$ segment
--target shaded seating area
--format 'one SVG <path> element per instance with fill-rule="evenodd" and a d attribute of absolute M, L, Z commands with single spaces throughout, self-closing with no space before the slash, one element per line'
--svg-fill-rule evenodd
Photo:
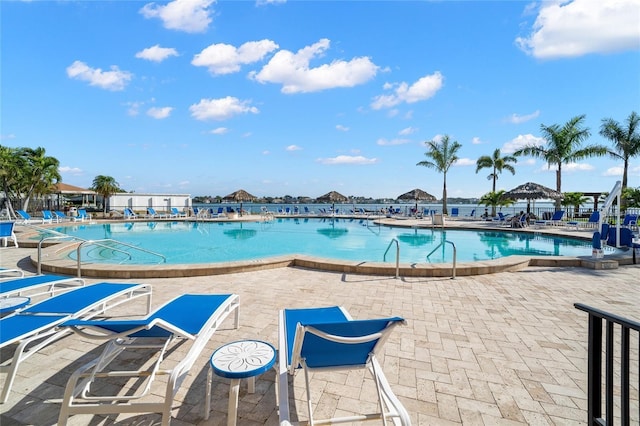
<path fill-rule="evenodd" d="M 151 288 L 145 285 L 134 284 L 99 283 L 78 288 L 52 297 L 2 318 L 0 322 L 2 329 L 0 336 L 0 348 L 16 344 L 13 357 L 0 364 L 0 371 L 7 374 L 2 392 L 1 399 L 4 404 L 7 400 L 19 366 L 22 362 L 46 346 L 70 333 L 70 329 L 59 327 L 63 322 L 75 318 L 91 318 L 101 314 L 114 307 L 140 296 L 148 296 L 147 311 L 150 303 Z"/>
<path fill-rule="evenodd" d="M 67 320 L 63 325 L 66 330 L 73 331 L 86 338 L 107 343 L 101 355 L 74 372 L 67 383 L 58 422 L 61 426 L 67 424 L 69 416 L 76 414 L 162 413 L 162 425 L 169 425 L 174 397 L 210 338 L 230 313 L 235 313 L 234 328 L 239 327 L 239 296 L 232 294 L 183 294 L 166 303 L 142 319 L 106 320 Z M 191 345 L 178 350 L 179 359 L 171 359 L 170 352 L 180 343 Z M 106 384 L 109 378 L 119 377 L 124 381 L 123 388 L 113 383 Z M 163 376 L 167 379 L 162 381 L 165 390 L 154 389 L 153 385 Z M 127 369 L 122 371 L 118 359 L 124 359 Z M 150 352 L 156 354 L 152 360 L 147 359 Z M 133 388 L 126 387 L 126 383 L 133 383 Z M 143 355 L 137 356 L 137 351 L 143 351 Z"/>
<path fill-rule="evenodd" d="M 279 320 L 278 370 L 277 375 L 279 414 L 281 425 L 291 424 L 291 418 L 288 376 L 299 370 L 303 370 L 306 389 L 308 423 L 339 423 L 375 420 L 391 421 L 395 424 L 410 425 L 410 418 L 405 408 L 393 392 L 376 357 L 394 328 L 405 321 L 399 317 L 383 318 L 364 320 L 353 320 L 344 308 L 337 306 L 328 307 L 280 310 Z M 376 412 L 320 420 L 313 418 L 312 375 L 315 370 L 352 370 L 363 369 L 370 373 L 378 400 Z"/>

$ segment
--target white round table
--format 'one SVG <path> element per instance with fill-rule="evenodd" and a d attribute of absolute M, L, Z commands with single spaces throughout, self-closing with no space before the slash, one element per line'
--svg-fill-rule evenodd
<path fill-rule="evenodd" d="M 29 304 L 31 298 L 23 296 L 15 296 L 13 297 L 9 297 L 0 299 L 0 315 L 4 315 L 10 313 L 19 309 Z"/>
<path fill-rule="evenodd" d="M 276 358 L 276 350 L 271 344 L 257 340 L 242 340 L 223 345 L 214 352 L 211 356 L 207 382 L 204 419 L 209 419 L 212 378 L 212 374 L 231 379 L 229 395 L 227 426 L 236 426 L 239 388 L 241 379 L 248 378 L 248 393 L 255 393 L 255 377 L 269 370 L 274 365 Z"/>

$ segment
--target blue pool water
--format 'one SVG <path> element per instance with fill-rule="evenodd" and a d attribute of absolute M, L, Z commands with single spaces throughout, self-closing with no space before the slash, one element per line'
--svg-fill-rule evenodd
<path fill-rule="evenodd" d="M 358 219 L 291 218 L 277 219 L 272 222 L 134 222 L 64 226 L 57 227 L 56 231 L 89 240 L 113 239 L 164 255 L 168 264 L 212 263 L 258 259 L 281 255 L 300 254 L 343 260 L 382 262 L 392 240 L 396 238 L 400 247 L 400 262 L 405 263 L 440 263 L 452 261 L 452 246 L 445 243 L 427 259 L 427 255 L 445 239 L 457 245 L 457 262 L 488 260 L 513 255 L 525 255 L 582 256 L 591 254 L 591 244 L 587 241 L 538 234 L 491 230 L 431 229 L 416 229 L 380 226 Z M 82 255 L 83 259 L 95 262 L 137 264 L 159 263 L 158 257 L 135 251 L 133 259 L 125 259 L 121 253 L 101 247 L 89 246 Z M 395 262 L 396 247 L 394 243 L 386 255 L 386 262 Z M 75 250 L 70 256 L 76 258 Z"/>

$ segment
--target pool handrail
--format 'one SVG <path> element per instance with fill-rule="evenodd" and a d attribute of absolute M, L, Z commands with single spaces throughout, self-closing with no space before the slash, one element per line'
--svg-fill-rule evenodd
<path fill-rule="evenodd" d="M 116 251 L 122 252 L 128 254 L 130 260 L 132 258 L 131 254 L 127 251 L 112 247 L 101 243 L 108 242 L 113 242 L 124 246 L 130 248 L 138 250 L 148 254 L 154 255 L 162 258 L 164 263 L 166 263 L 166 256 L 137 246 L 120 241 L 112 239 L 102 239 L 100 240 L 84 240 L 78 245 L 77 249 L 77 265 L 78 277 L 82 276 L 81 275 L 81 251 L 82 247 L 86 244 L 93 244 Z"/>
<path fill-rule="evenodd" d="M 393 238 L 390 242 L 384 254 L 383 259 L 386 263 L 386 256 L 389 250 L 394 243 L 396 244 L 396 273 L 394 278 L 399 278 L 399 266 L 400 252 L 400 248 L 399 241 L 395 238 Z"/>
<path fill-rule="evenodd" d="M 452 275 L 451 279 L 455 279 L 456 277 L 456 264 L 457 252 L 455 244 L 451 241 L 447 240 L 443 240 L 440 244 L 433 249 L 425 258 L 429 259 L 430 255 L 434 253 L 435 251 L 446 243 L 448 243 L 452 245 L 453 249 L 453 258 L 452 271 Z"/>

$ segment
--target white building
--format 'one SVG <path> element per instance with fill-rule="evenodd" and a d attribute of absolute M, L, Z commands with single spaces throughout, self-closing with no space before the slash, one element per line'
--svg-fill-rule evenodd
<path fill-rule="evenodd" d="M 153 207 L 157 212 L 166 211 L 170 211 L 172 207 L 176 207 L 179 211 L 188 211 L 191 207 L 191 194 L 162 194 L 140 193 L 118 193 L 110 196 L 108 205 L 110 210 L 114 210 L 121 211 L 125 208 L 130 208 L 134 211 L 145 212 L 148 207 Z"/>

